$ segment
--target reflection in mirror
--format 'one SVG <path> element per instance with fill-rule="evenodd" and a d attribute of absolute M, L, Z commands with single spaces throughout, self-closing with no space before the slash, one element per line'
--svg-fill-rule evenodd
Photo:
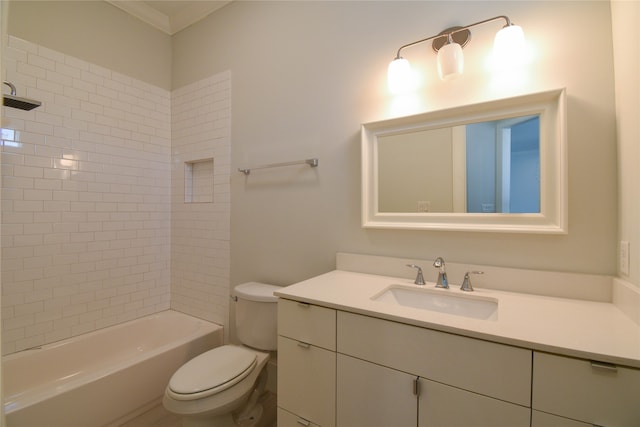
<path fill-rule="evenodd" d="M 562 233 L 566 232 L 566 139 L 564 125 L 564 89 L 428 113 L 366 124 L 362 126 L 363 174 L 363 227 L 373 227 Z"/>
<path fill-rule="evenodd" d="M 378 137 L 379 212 L 419 212 L 536 213 L 540 211 L 540 175 L 539 114 L 519 117 L 384 136 Z"/>

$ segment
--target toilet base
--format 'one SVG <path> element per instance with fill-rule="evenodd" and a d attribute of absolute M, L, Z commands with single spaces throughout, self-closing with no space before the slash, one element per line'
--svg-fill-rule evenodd
<path fill-rule="evenodd" d="M 239 427 L 276 427 L 277 397 L 275 393 L 267 391 L 263 393 L 258 400 L 258 406 L 260 406 L 260 416 L 255 416 L 250 419 L 245 419 L 244 423 L 236 418 L 236 425 Z"/>
<path fill-rule="evenodd" d="M 225 414 L 211 417 L 189 416 L 183 417 L 182 422 L 182 427 L 237 427 L 237 426 L 231 414 Z"/>
<path fill-rule="evenodd" d="M 255 427 L 261 419 L 263 414 L 263 409 L 262 405 L 258 403 L 252 409 L 248 414 L 245 414 L 241 417 L 235 417 L 236 426 L 241 427 Z"/>
<path fill-rule="evenodd" d="M 236 415 L 227 414 L 218 416 L 208 417 L 187 416 L 182 418 L 182 427 L 270 427 L 275 426 L 276 419 L 275 415 L 276 411 L 276 399 L 274 394 L 268 392 L 263 394 L 260 400 L 248 414 L 241 418 Z"/>

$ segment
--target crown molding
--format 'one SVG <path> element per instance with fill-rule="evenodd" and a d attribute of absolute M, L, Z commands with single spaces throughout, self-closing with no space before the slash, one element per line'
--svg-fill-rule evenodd
<path fill-rule="evenodd" d="M 141 1 L 111 0 L 106 0 L 107 2 L 136 17 L 146 23 L 168 34 L 172 34 L 169 17 Z"/>
<path fill-rule="evenodd" d="M 117 0 L 106 0 L 107 2 L 136 17 L 146 23 L 170 35 L 174 34 L 202 19 L 211 13 L 227 4 L 233 0 L 221 1 L 199 1 L 191 2 L 171 16 L 165 14 L 154 8 L 143 1 Z"/>
<path fill-rule="evenodd" d="M 184 8 L 169 18 L 170 24 L 171 34 L 178 32 L 202 19 L 231 2 L 233 0 L 219 0 L 215 1 L 199 1 L 191 2 L 190 5 Z"/>

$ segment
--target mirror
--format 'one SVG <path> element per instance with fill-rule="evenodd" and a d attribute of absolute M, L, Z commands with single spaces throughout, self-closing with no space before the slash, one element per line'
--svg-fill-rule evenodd
<path fill-rule="evenodd" d="M 524 116 L 463 125 L 381 136 L 378 139 L 379 212 L 415 212 L 540 213 L 540 174 L 539 115 Z"/>
<path fill-rule="evenodd" d="M 364 227 L 552 233 L 567 233 L 566 175 L 565 90 L 556 90 L 366 124 L 362 125 L 362 210 Z"/>

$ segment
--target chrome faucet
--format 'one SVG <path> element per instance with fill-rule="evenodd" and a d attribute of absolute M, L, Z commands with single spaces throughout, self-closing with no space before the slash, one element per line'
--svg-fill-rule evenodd
<path fill-rule="evenodd" d="M 414 284 L 419 285 L 425 285 L 425 281 L 424 279 L 422 270 L 420 266 L 413 264 L 407 264 L 408 267 L 415 268 L 417 269 L 417 275 L 415 281 L 414 279 Z"/>
<path fill-rule="evenodd" d="M 474 291 L 473 287 L 470 280 L 470 274 L 484 274 L 484 272 L 482 271 L 469 271 L 465 273 L 465 274 L 463 282 L 460 288 L 463 291 L 470 292 Z"/>
<path fill-rule="evenodd" d="M 449 287 L 444 258 L 439 257 L 434 261 L 433 266 L 439 269 L 439 272 L 436 284 L 436 288 L 441 288 L 448 289 Z"/>

